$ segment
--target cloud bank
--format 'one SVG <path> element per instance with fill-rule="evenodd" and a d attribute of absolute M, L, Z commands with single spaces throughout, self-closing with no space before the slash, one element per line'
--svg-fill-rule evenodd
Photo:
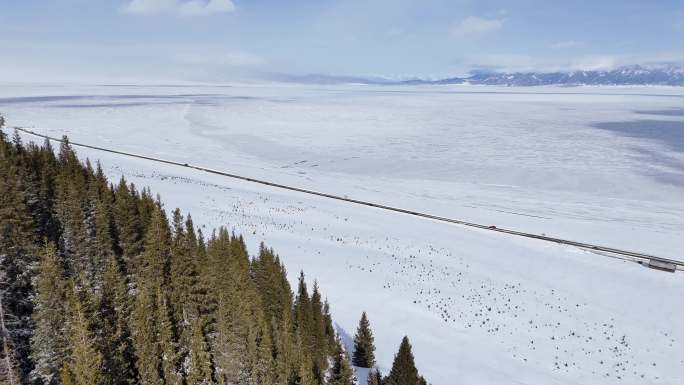
<path fill-rule="evenodd" d="M 235 10 L 235 4 L 230 0 L 132 0 L 123 8 L 123 12 L 131 14 L 142 15 L 171 14 L 182 16 L 203 16 L 221 13 L 231 12 Z"/>

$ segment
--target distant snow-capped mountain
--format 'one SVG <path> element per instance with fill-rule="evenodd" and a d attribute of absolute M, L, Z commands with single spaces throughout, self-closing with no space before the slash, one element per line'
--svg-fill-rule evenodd
<path fill-rule="evenodd" d="M 628 66 L 610 70 L 601 70 L 543 73 L 539 72 L 493 73 L 483 73 L 475 74 L 464 79 L 468 83 L 474 84 L 520 86 L 553 85 L 659 85 L 684 86 L 684 67 L 679 66 L 657 67 Z"/>
<path fill-rule="evenodd" d="M 348 84 L 352 83 L 361 84 L 386 85 L 415 85 L 466 84 L 512 86 L 564 85 L 568 86 L 585 85 L 655 85 L 684 86 L 684 66 L 666 66 L 650 67 L 634 65 L 621 67 L 611 70 L 587 70 L 564 72 L 477 72 L 465 77 L 453 77 L 437 79 L 425 79 L 419 78 L 399 80 L 379 77 L 365 77 L 322 75 L 306 75 L 302 76 L 280 75 L 275 79 L 280 81 L 300 83 L 333 84 Z"/>

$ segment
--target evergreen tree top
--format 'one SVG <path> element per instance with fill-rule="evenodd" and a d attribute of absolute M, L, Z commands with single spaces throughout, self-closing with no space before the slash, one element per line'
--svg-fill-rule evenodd
<path fill-rule="evenodd" d="M 375 364 L 375 358 L 374 351 L 375 353 L 374 339 L 366 313 L 367 312 L 363 312 L 354 338 L 354 349 L 353 362 L 355 366 L 367 368 L 373 367 Z"/>
<path fill-rule="evenodd" d="M 421 379 L 415 366 L 415 363 L 411 345 L 407 336 L 404 336 L 400 345 L 398 352 L 395 356 L 391 370 L 387 378 L 385 379 L 384 384 L 389 385 L 414 385 L 420 383 Z"/>

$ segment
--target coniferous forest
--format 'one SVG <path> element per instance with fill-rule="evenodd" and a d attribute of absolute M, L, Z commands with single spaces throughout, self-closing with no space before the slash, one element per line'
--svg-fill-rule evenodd
<path fill-rule="evenodd" d="M 106 178 L 99 164 L 82 163 L 66 140 L 55 150 L 48 141 L 42 146 L 22 143 L 17 134 L 10 140 L 0 130 L 0 360 L 0 384 L 72 385 L 206 385 L 221 384 L 346 385 L 355 383 L 352 359 L 335 333 L 329 307 L 316 282 L 309 291 L 302 272 L 295 293 L 288 282 L 285 268 L 274 251 L 262 244 L 257 255 L 249 256 L 243 237 L 223 227 L 204 235 L 193 223 L 192 218 L 175 209 L 168 218 L 160 198 L 121 179 L 113 185 Z M 372 384 L 403 385 L 426 384 L 416 370 L 408 339 L 404 337 L 390 373 L 385 377 L 371 369 L 368 380 Z M 356 335 L 353 365 L 375 367 L 375 349 L 368 319 L 364 312 Z"/>

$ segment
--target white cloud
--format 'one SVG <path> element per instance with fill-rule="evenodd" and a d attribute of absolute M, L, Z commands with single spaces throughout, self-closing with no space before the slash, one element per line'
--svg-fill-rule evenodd
<path fill-rule="evenodd" d="M 515 72 L 532 68 L 535 66 L 534 59 L 530 56 L 522 54 L 504 53 L 499 53 L 495 54 L 487 54 L 469 55 L 459 60 L 457 63 L 465 69 L 482 69 L 506 72 Z"/>
<path fill-rule="evenodd" d="M 132 0 L 122 9 L 126 13 L 143 15 L 166 14 L 174 14 L 182 16 L 201 16 L 214 14 L 231 12 L 235 10 L 235 4 L 230 0 Z"/>
<path fill-rule="evenodd" d="M 612 69 L 625 64 L 624 59 L 616 55 L 589 55 L 583 57 L 577 58 L 571 61 L 568 65 L 569 68 L 573 70 L 605 70 Z"/>
<path fill-rule="evenodd" d="M 606 53 L 602 54 L 570 54 L 553 57 L 538 57 L 522 54 L 511 53 L 477 54 L 455 58 L 451 72 L 463 75 L 473 70 L 481 70 L 501 72 L 560 72 L 602 70 L 612 70 L 623 66 L 638 65 L 649 67 L 659 67 L 665 65 L 681 65 L 684 61 L 684 51 L 653 51 L 649 52 L 635 52 L 631 54 Z"/>
<path fill-rule="evenodd" d="M 494 32 L 503 28 L 505 19 L 490 19 L 473 16 L 469 16 L 452 26 L 450 30 L 451 35 L 456 38 L 461 38 L 475 35 L 479 35 Z"/>
<path fill-rule="evenodd" d="M 608 55 L 576 56 L 568 58 L 541 58 L 523 54 L 507 53 L 498 53 L 496 54 L 490 54 L 470 55 L 457 61 L 457 65 L 465 71 L 474 69 L 481 70 L 487 70 L 501 72 L 550 72 L 561 71 L 611 69 L 624 63 L 619 57 Z"/>
<path fill-rule="evenodd" d="M 551 45 L 551 48 L 560 50 L 561 49 L 567 49 L 575 47 L 580 45 L 581 43 L 578 42 L 574 40 L 569 40 L 567 41 L 563 41 L 557 42 Z"/>
<path fill-rule="evenodd" d="M 128 13 L 137 14 L 153 14 L 157 13 L 168 12 L 174 9 L 177 5 L 175 0 L 133 0 L 125 6 L 124 5 L 123 11 Z"/>

